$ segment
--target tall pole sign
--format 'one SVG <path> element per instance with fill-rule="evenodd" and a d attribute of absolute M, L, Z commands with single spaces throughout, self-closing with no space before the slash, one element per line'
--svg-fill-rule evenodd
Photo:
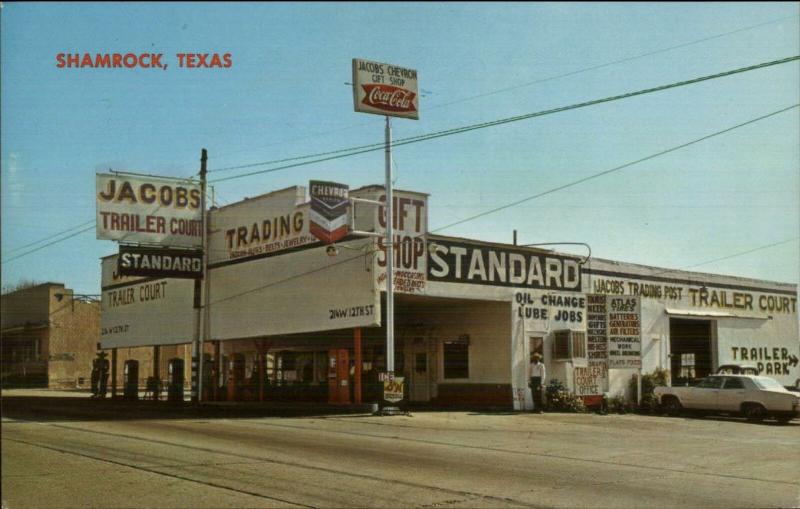
<path fill-rule="evenodd" d="M 386 344 L 387 376 L 391 382 L 394 378 L 395 361 L 394 356 L 394 293 L 393 268 L 394 260 L 393 221 L 394 220 L 392 182 L 391 125 L 390 116 L 417 120 L 419 116 L 417 72 L 413 69 L 405 68 L 389 64 L 358 59 L 352 59 L 354 111 L 385 116 L 385 156 L 386 226 Z"/>

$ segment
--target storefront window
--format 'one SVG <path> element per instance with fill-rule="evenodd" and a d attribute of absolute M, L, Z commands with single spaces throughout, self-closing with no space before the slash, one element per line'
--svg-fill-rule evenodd
<path fill-rule="evenodd" d="M 444 379 L 457 378 L 469 378 L 469 365 L 468 344 L 464 342 L 445 342 L 443 346 L 444 354 Z"/>

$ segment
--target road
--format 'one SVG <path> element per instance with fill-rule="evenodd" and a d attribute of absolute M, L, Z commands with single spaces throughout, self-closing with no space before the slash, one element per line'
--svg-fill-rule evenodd
<path fill-rule="evenodd" d="M 630 415 L 518 414 L 484 414 L 472 412 L 415 412 L 410 416 L 337 415 L 281 417 L 243 413 L 231 410 L 194 414 L 160 409 L 137 414 L 117 405 L 94 413 L 82 405 L 61 403 L 60 410 L 29 412 L 31 402 L 3 396 L 2 433 L 2 494 L 4 508 L 131 507 L 187 508 L 315 507 L 800 507 L 800 425 L 753 424 L 729 418 L 696 419 Z"/>

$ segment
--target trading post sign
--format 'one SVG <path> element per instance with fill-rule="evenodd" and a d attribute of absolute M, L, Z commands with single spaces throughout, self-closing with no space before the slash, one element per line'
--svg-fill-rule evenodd
<path fill-rule="evenodd" d="M 357 59 L 353 59 L 353 83 L 354 105 L 355 111 L 360 112 L 414 119 L 419 119 L 418 88 L 417 71 L 389 64 Z"/>
<path fill-rule="evenodd" d="M 203 277 L 202 252 L 195 250 L 184 250 L 153 248 L 147 248 L 121 245 L 119 249 L 118 266 L 117 273 L 121 276 L 136 276 L 166 278 L 187 278 L 191 279 Z"/>
<path fill-rule="evenodd" d="M 323 242 L 328 244 L 333 243 L 346 236 L 349 230 L 348 217 L 349 207 L 348 186 L 340 183 L 311 180 L 309 184 L 310 194 L 310 217 L 309 232 Z"/>
<path fill-rule="evenodd" d="M 191 181 L 147 176 L 137 176 L 118 174 L 96 174 L 97 238 L 131 243 L 161 245 L 167 247 L 187 247 L 198 248 L 202 246 L 202 229 L 201 188 L 199 184 Z"/>

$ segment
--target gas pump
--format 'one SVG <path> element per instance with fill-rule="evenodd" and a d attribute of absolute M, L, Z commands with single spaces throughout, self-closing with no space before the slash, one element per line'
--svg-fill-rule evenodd
<path fill-rule="evenodd" d="M 349 374 L 349 353 L 347 349 L 333 349 L 328 352 L 328 402 L 334 404 L 350 404 Z"/>
<path fill-rule="evenodd" d="M 184 397 L 184 363 L 183 359 L 177 358 L 169 359 L 168 368 L 168 401 L 183 401 Z"/>
<path fill-rule="evenodd" d="M 228 364 L 228 378 L 227 387 L 228 393 L 227 397 L 228 401 L 238 401 L 241 397 L 242 389 L 245 377 L 245 354 L 237 353 L 231 356 L 231 359 Z"/>
<path fill-rule="evenodd" d="M 212 399 L 211 396 L 215 389 L 214 385 L 213 370 L 214 363 L 210 353 L 203 353 L 203 372 L 202 391 L 203 393 L 202 398 L 204 401 L 208 401 Z"/>
<path fill-rule="evenodd" d="M 139 362 L 133 359 L 125 360 L 123 374 L 123 400 L 138 400 L 138 384 Z"/>

